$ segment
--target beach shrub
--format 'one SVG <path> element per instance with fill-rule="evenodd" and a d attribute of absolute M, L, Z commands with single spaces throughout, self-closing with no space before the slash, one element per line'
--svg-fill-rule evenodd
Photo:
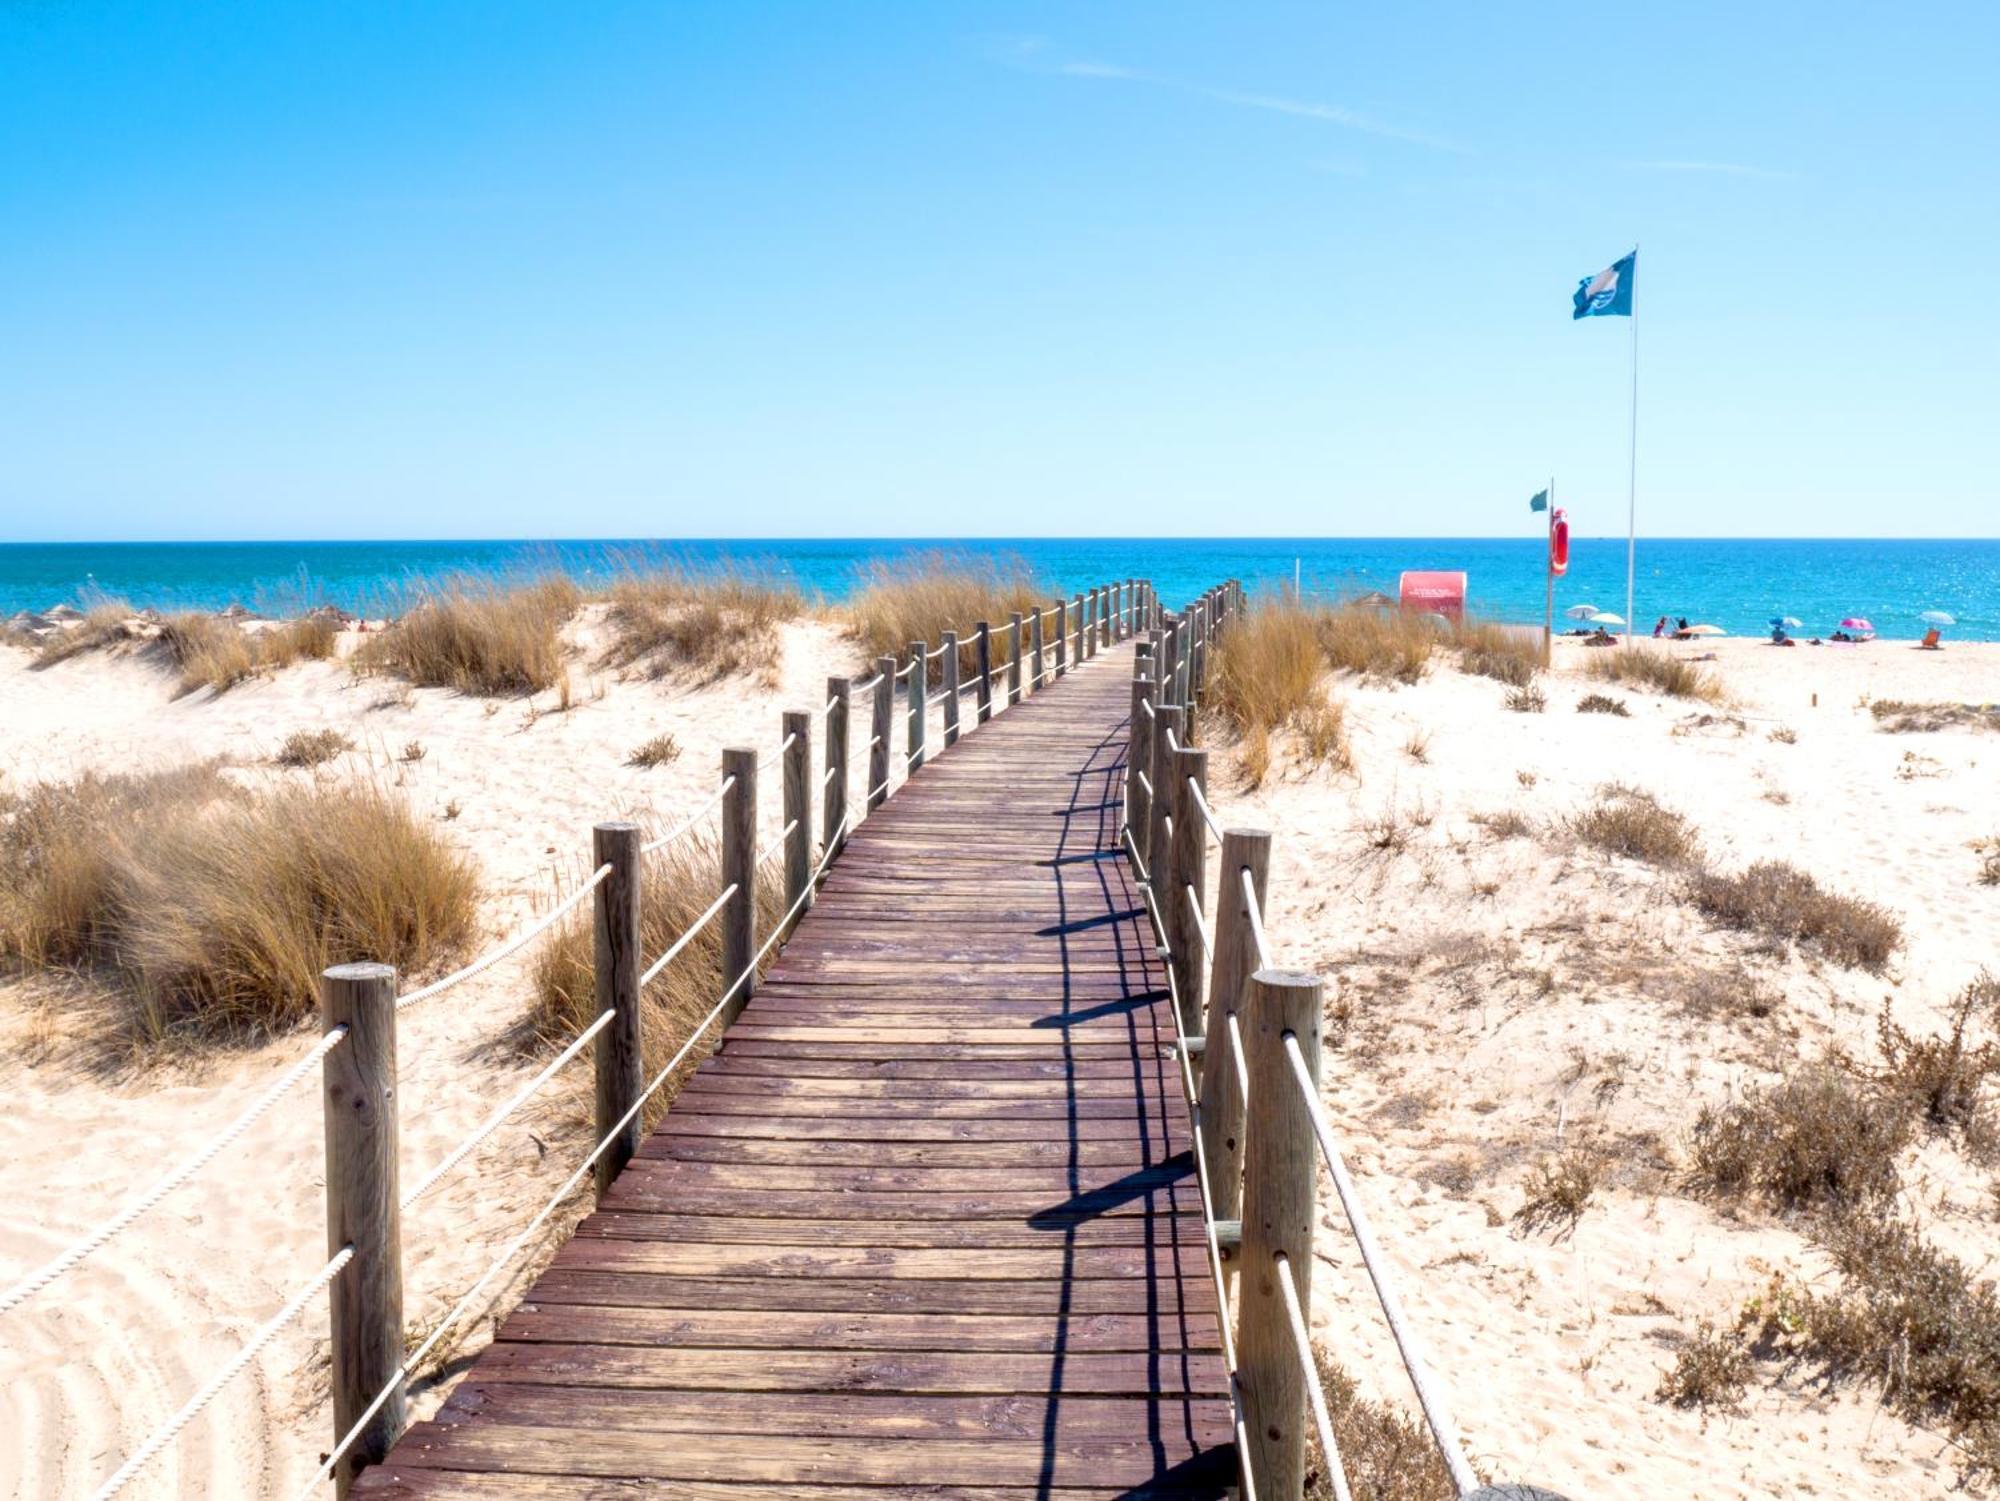
<path fill-rule="evenodd" d="M 532 993 L 528 1018 L 520 1037 L 526 1052 L 544 1052 L 563 1047 L 596 1017 L 593 911 L 586 901 L 537 948 L 531 970 Z M 685 1043 L 722 997 L 722 926 L 719 918 L 709 921 L 667 968 L 642 991 L 642 1035 L 648 1083 Z M 647 964 L 666 952 L 714 904 L 721 889 L 719 850 L 712 841 L 698 836 L 681 839 L 644 859 L 640 951 Z M 720 1037 L 713 1027 L 648 1103 L 644 1118 L 649 1124 L 662 1113 L 683 1083 Z M 760 944 L 785 911 L 782 887 L 774 877 L 757 881 L 756 930 Z"/>
<path fill-rule="evenodd" d="M 312 768 L 332 760 L 353 747 L 353 742 L 345 735 L 329 727 L 317 730 L 292 732 L 285 740 L 274 757 L 275 764 L 294 769 Z"/>
<path fill-rule="evenodd" d="M 1673 1365 L 1664 1375 L 1655 1393 L 1657 1400 L 1682 1408 L 1733 1408 L 1739 1404 L 1755 1367 L 1750 1353 L 1736 1330 L 1718 1330 L 1705 1320 L 1682 1343 Z"/>
<path fill-rule="evenodd" d="M 1877 700 L 1869 703 L 1869 709 L 1879 729 L 1887 733 L 1914 733 L 1931 732 L 1959 726 L 1981 727 L 2000 730 L 2000 714 L 1987 707 L 1954 702 L 1918 702 L 1895 700 Z"/>
<path fill-rule="evenodd" d="M 1595 713 L 1613 715 L 1619 717 L 1629 717 L 1629 708 L 1623 700 L 1599 693 L 1591 693 L 1580 699 L 1576 707 L 1578 713 Z"/>
<path fill-rule="evenodd" d="M 1324 657 L 1335 670 L 1407 684 L 1418 681 L 1443 641 L 1437 620 L 1420 612 L 1351 603 L 1313 612 L 1314 624 Z"/>
<path fill-rule="evenodd" d="M 1389 1405 L 1362 1397 L 1355 1378 L 1316 1344 L 1312 1355 L 1345 1474 L 1356 1501 L 1456 1501 L 1458 1490 L 1426 1427 Z M 1335 1492 L 1315 1426 L 1308 1423 L 1305 1501 L 1332 1501 Z"/>
<path fill-rule="evenodd" d="M 84 777 L 36 788 L 7 816 L 0 843 L 0 944 L 29 965 L 90 969 L 109 983 L 121 1025 L 144 1038 L 220 1038 L 272 1034 L 318 1015 L 318 975 L 330 964 L 369 959 L 417 971 L 455 952 L 473 934 L 477 886 L 471 865 L 387 794 L 369 786 L 289 787 L 257 793 L 228 781 L 214 762 L 155 774 Z"/>
<path fill-rule="evenodd" d="M 1907 1032 L 1893 1021 L 1886 1004 L 1878 1020 L 1879 1067 L 1875 1078 L 1882 1096 L 1904 1108 L 1931 1130 L 1958 1130 L 1980 1145 L 1992 1146 L 1993 1132 L 1983 1117 L 1989 1080 L 2000 1074 L 2000 1040 L 1993 1035 L 2000 1024 L 2000 980 L 1984 971 L 1958 994 L 1949 1013 L 1949 1030 L 1941 1035 L 1921 1036 Z"/>
<path fill-rule="evenodd" d="M 1686 817 L 1662 806 L 1647 792 L 1621 784 L 1611 784 L 1601 790 L 1598 803 L 1569 819 L 1569 830 L 1586 843 L 1605 851 L 1659 865 L 1675 866 L 1689 863 L 1698 852 L 1698 839 Z"/>
<path fill-rule="evenodd" d="M 749 672 L 774 685 L 780 661 L 778 627 L 804 613 L 805 599 L 792 583 L 741 572 L 696 573 L 676 567 L 628 574 L 611 585 L 608 623 L 612 637 L 605 658 L 618 667 L 638 667 L 656 678 L 680 670 L 711 681 Z"/>
<path fill-rule="evenodd" d="M 1331 698 L 1322 679 L 1326 670 L 1313 614 L 1289 599 L 1267 599 L 1236 620 L 1220 636 L 1209 662 L 1207 711 L 1237 735 L 1244 746 L 1243 763 L 1246 780 L 1253 786 L 1260 784 L 1268 768 L 1271 735 L 1283 731 L 1295 733 L 1300 759 L 1311 765 L 1329 765 L 1338 770 L 1352 769 L 1351 749 L 1346 732 L 1344 705 Z"/>
<path fill-rule="evenodd" d="M 218 694 L 254 676 L 284 668 L 300 660 L 322 660 L 333 656 L 339 631 L 338 622 L 326 616 L 302 617 L 251 632 L 229 617 L 200 612 L 184 612 L 168 617 L 160 626 L 158 639 L 162 650 L 179 673 L 178 692 L 185 694 L 207 686 Z"/>
<path fill-rule="evenodd" d="M 1980 883 L 1986 885 L 2000 885 L 2000 836 L 1984 842 L 1979 875 Z"/>
<path fill-rule="evenodd" d="M 1809 944 L 1838 964 L 1879 973 L 1901 940 L 1900 923 L 1885 907 L 1824 889 L 1810 874 L 1784 861 L 1759 861 L 1735 876 L 1700 870 L 1690 878 L 1690 897 L 1701 911 L 1724 926 L 1759 933 L 1783 941 Z"/>
<path fill-rule="evenodd" d="M 1546 698 L 1540 688 L 1532 685 L 1511 689 L 1505 699 L 1506 708 L 1512 712 L 1529 713 L 1540 713 L 1546 710 Z"/>
<path fill-rule="evenodd" d="M 1836 1060 L 1805 1065 L 1771 1088 L 1748 1087 L 1741 1102 L 1702 1108 L 1693 1130 L 1691 1180 L 1696 1188 L 1725 1197 L 1756 1196 L 1786 1211 L 1857 1205 L 1887 1198 L 1898 1188 L 1897 1157 L 1910 1138 L 1908 1113 L 1886 1108 Z"/>
<path fill-rule="evenodd" d="M 34 667 L 45 668 L 98 648 L 134 639 L 135 633 L 130 625 L 135 613 L 129 603 L 121 599 L 104 598 L 88 603 L 83 617 L 44 637 L 37 648 Z"/>
<path fill-rule="evenodd" d="M 1470 674 L 1486 676 L 1516 688 L 1525 688 L 1542 669 L 1542 651 L 1540 632 L 1466 617 L 1457 622 L 1453 631 L 1453 643 L 1458 652 L 1461 670 Z"/>
<path fill-rule="evenodd" d="M 1573 1145 L 1539 1163 L 1525 1184 L 1525 1199 L 1513 1218 L 1529 1230 L 1555 1229 L 1565 1233 L 1572 1232 L 1599 1185 L 1603 1161 L 1597 1152 L 1587 1146 Z"/>
<path fill-rule="evenodd" d="M 662 733 L 643 742 L 630 753 L 627 764 L 643 769 L 649 769 L 669 763 L 678 758 L 681 752 L 677 740 L 669 733 Z"/>
<path fill-rule="evenodd" d="M 991 627 L 990 662 L 996 667 L 1009 660 L 1007 629 L 1013 613 L 1023 614 L 1022 650 L 1030 643 L 1028 617 L 1054 604 L 1054 591 L 1039 584 L 1029 566 L 1021 560 L 946 553 L 924 553 L 876 563 L 864 574 L 845 608 L 849 634 L 858 644 L 866 666 L 884 655 L 906 664 L 910 642 L 921 641 L 934 648 L 947 630 L 959 632 L 961 674 L 976 672 L 976 625 L 984 619 Z M 1044 622 L 1045 652 L 1053 653 L 1054 616 Z M 1065 615 L 1072 636 L 1076 621 L 1073 609 Z"/>
<path fill-rule="evenodd" d="M 1586 668 L 1590 676 L 1630 686 L 1648 688 L 1670 696 L 1713 702 L 1720 702 L 1724 695 L 1720 681 L 1703 668 L 1664 651 L 1646 647 L 1632 646 L 1603 650 L 1591 657 Z"/>
<path fill-rule="evenodd" d="M 562 627 L 577 611 L 582 597 L 575 584 L 561 575 L 552 575 L 513 585 L 477 578 L 454 578 L 441 583 L 385 629 L 364 639 L 353 659 L 357 671 L 392 674 L 420 686 L 439 686 L 479 695 L 527 694 L 552 687 L 563 677 Z"/>

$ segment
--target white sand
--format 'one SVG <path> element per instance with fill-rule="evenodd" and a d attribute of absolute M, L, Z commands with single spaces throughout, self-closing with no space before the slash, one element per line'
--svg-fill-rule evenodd
<path fill-rule="evenodd" d="M 1861 698 L 1976 701 L 2000 698 L 2000 646 L 1954 644 L 1939 654 L 1888 641 L 1851 649 L 1720 642 L 1714 666 L 1736 702 L 1724 710 L 1587 683 L 1579 667 L 1592 650 L 1561 641 L 1543 715 L 1505 712 L 1503 685 L 1446 668 L 1405 689 L 1342 682 L 1358 768 L 1352 777 L 1284 768 L 1259 792 L 1243 792 L 1226 748 L 1211 767 L 1221 821 L 1276 831 L 1271 929 L 1279 961 L 1322 971 L 1353 1020 L 1327 1056 L 1325 1099 L 1481 1471 L 1582 1496 L 1944 1495 L 1957 1475 L 1946 1440 L 1883 1411 L 1868 1387 L 1825 1399 L 1801 1385 L 1753 1386 L 1742 1414 L 1704 1417 L 1653 1400 L 1676 1334 L 1704 1316 L 1725 1324 L 1773 1275 L 1821 1272 L 1801 1235 L 1753 1209 L 1736 1219 L 1676 1192 L 1696 1108 L 1837 1043 L 1870 1058 L 1884 996 L 1906 1028 L 1936 1031 L 1943 1006 L 1984 965 L 1999 967 L 2000 888 L 1978 884 L 1976 842 L 2000 836 L 2000 733 L 1882 734 Z M 1907 940 L 1883 977 L 1756 949 L 1747 935 L 1717 933 L 1675 894 L 1675 878 L 1548 832 L 1613 778 L 1647 790 L 1692 820 L 1718 867 L 1782 858 L 1898 914 Z M 1327 1187 L 1314 1325 L 1367 1389 L 1408 1405 L 1411 1397 Z M 1989 1274 L 1996 1240 L 1993 1175 L 1932 1140 L 1905 1161 L 1905 1206 L 1940 1244 Z M 1557 1145 L 1558 1130 L 1609 1155 L 1609 1175 L 1570 1236 L 1516 1226 L 1525 1177 Z M 1765 1023 L 1683 1015 L 1677 976 L 1741 963 L 1783 995 Z M 1536 821 L 1535 837 L 1495 840 L 1473 816 L 1513 808 Z M 1579 697 L 1602 689 L 1630 702 L 1630 719 L 1573 712 Z M 1376 849 L 1372 833 L 1394 815 L 1410 836 L 1401 854 Z M 1415 733 L 1428 736 L 1423 763 L 1408 752 Z"/>
<path fill-rule="evenodd" d="M 1285 771 L 1245 794 L 1218 751 L 1214 799 L 1225 822 L 1277 829 L 1272 934 L 1281 959 L 1326 972 L 1353 1019 L 1329 1057 L 1327 1100 L 1478 1463 L 1494 1478 L 1534 1480 L 1582 1496 L 1942 1494 L 1954 1474 L 1945 1442 L 1875 1408 L 1870 1394 L 1755 1389 L 1742 1416 L 1701 1418 L 1652 1400 L 1674 1333 L 1701 1316 L 1726 1318 L 1774 1272 L 1813 1269 L 1799 1235 L 1757 1214 L 1735 1220 L 1672 1192 L 1694 1106 L 1837 1041 L 1866 1052 L 1884 993 L 1906 1025 L 1923 1026 L 1992 953 L 2000 889 L 1976 885 L 1973 841 L 2000 835 L 2000 737 L 1965 730 L 1891 737 L 1856 706 L 1862 696 L 1974 700 L 2000 692 L 2000 647 L 1776 649 L 1725 641 L 1719 664 L 1742 724 L 1675 727 L 1703 710 L 1634 692 L 1631 719 L 1574 714 L 1582 647 L 1563 642 L 1546 715 L 1506 714 L 1500 684 L 1442 669 L 1414 688 L 1346 685 L 1359 775 Z M 739 683 L 691 691 L 574 668 L 579 707 L 528 722 L 522 707 L 360 679 L 329 663 L 186 700 L 142 660 L 97 654 L 34 673 L 21 652 L 0 651 L 0 785 L 225 754 L 255 764 L 293 729 L 334 726 L 361 747 L 328 774 L 373 774 L 407 793 L 480 860 L 490 936 L 508 934 L 583 866 L 592 822 L 625 815 L 662 829 L 713 787 L 722 744 L 775 745 L 779 708 L 819 706 L 825 677 L 857 657 L 828 625 L 788 627 L 774 690 Z M 317 1084 L 308 1081 L 230 1154 L 56 1289 L 0 1325 L 0 1495 L 84 1496 L 324 1259 Z M 96 1066 L 45 1016 L 34 983 L 0 982 L 1 1283 L 40 1261 L 206 1138 L 307 1046 L 302 1036 L 190 1072 Z M 1787 857 L 1898 912 L 1908 943 L 1882 979 L 1780 955 L 1708 930 L 1657 872 L 1539 837 L 1497 842 L 1471 816 L 1516 807 L 1547 826 L 1613 777 L 1647 788 L 1694 820 L 1718 864 Z M 290 1496 L 328 1443 L 320 1312 L 314 1308 L 131 1489 L 129 1496 Z M 561 1096 L 505 1127 L 404 1224 L 412 1324 L 437 1316 L 568 1171 L 586 1145 L 573 1101 Z M 495 1044 L 524 1009 L 526 965 L 517 959 L 406 1018 L 402 1043 L 405 1181 L 426 1168 L 532 1071 Z M 1338 1235 L 1330 1197 L 1313 1321 L 1368 1389 L 1406 1403 L 1380 1320 Z M 1568 1238 L 1513 1226 L 1524 1176 L 1556 1142 L 1558 1125 L 1611 1151 L 1615 1172 Z M 1911 1161 L 1911 1207 L 1940 1242 L 1983 1263 L 1994 1239 L 1988 1177 L 1933 1144 Z M 1784 997 L 1767 1023 L 1702 1020 L 1663 1000 L 1679 974 L 1745 957 Z M 685 747 L 680 761 L 647 773 L 623 765 L 632 746 L 665 729 Z M 1366 830 L 1393 810 L 1411 832 L 1402 854 L 1377 852 Z M 1406 750 L 1417 729 L 1429 735 L 1424 763 Z"/>

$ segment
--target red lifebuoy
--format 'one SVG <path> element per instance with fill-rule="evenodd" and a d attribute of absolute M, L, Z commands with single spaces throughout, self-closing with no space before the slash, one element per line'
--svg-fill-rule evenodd
<path fill-rule="evenodd" d="M 1564 512 L 1558 510 L 1554 516 L 1551 529 L 1549 548 L 1549 571 L 1559 577 L 1566 573 L 1569 559 L 1569 528 Z"/>

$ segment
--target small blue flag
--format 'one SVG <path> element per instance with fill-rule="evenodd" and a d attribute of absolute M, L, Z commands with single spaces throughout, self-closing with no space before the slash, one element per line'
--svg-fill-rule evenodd
<path fill-rule="evenodd" d="M 1530 505 L 1531 512 L 1541 512 L 1546 510 L 1548 506 L 1548 491 L 1545 489 L 1531 498 Z"/>
<path fill-rule="evenodd" d="M 1594 316 L 1632 316 L 1636 258 L 1636 250 L 1595 275 L 1581 280 L 1573 299 L 1573 320 Z"/>

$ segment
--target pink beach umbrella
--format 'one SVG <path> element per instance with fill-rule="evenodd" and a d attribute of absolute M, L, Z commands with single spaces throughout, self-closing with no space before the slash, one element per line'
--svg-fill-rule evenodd
<path fill-rule="evenodd" d="M 1863 617 L 1846 617 L 1840 623 L 1841 628 L 1851 632 L 1870 635 L 1874 634 L 1874 628 L 1869 620 Z"/>

